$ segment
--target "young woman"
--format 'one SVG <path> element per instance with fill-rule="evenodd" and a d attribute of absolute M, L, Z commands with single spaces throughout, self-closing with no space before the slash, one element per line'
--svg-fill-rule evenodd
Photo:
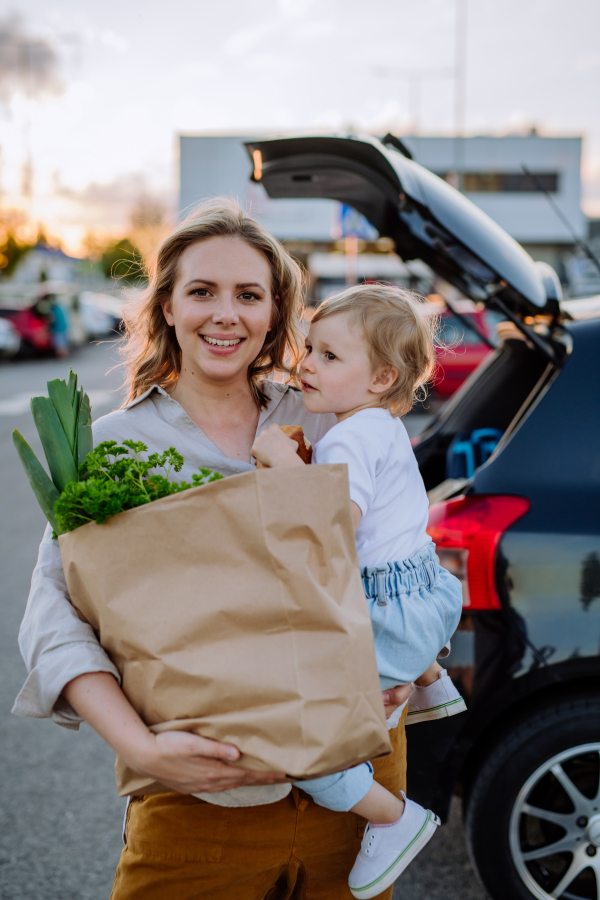
<path fill-rule="evenodd" d="M 204 897 L 225 900 L 276 900 L 301 896 L 309 900 L 347 898 L 347 873 L 359 848 L 364 821 L 352 813 L 340 815 L 321 807 L 273 773 L 253 772 L 232 765 L 239 756 L 237 748 L 183 732 L 152 734 L 120 690 L 118 673 L 89 626 L 79 620 L 68 597 L 58 544 L 46 530 L 19 639 L 29 675 L 12 711 L 21 716 L 52 717 L 58 724 L 75 729 L 85 719 L 134 770 L 152 777 L 172 791 L 135 798 L 129 806 L 126 839 L 111 900 L 197 900 Z M 289 385 L 266 380 L 273 371 L 294 375 L 300 352 L 295 322 L 301 306 L 301 273 L 283 247 L 235 204 L 220 201 L 202 206 L 164 241 L 151 268 L 149 289 L 126 314 L 127 334 L 123 348 L 130 392 L 125 406 L 94 423 L 94 441 L 132 439 L 145 441 L 151 453 L 174 445 L 186 458 L 181 477 L 189 479 L 199 466 L 217 469 L 225 476 L 252 470 L 251 448 L 258 433 L 271 424 L 301 424 L 313 444 L 335 424 L 335 416 L 307 413 L 300 394 Z M 375 778 L 395 793 L 406 787 L 404 719 L 391 733 L 395 754 L 375 764 Z M 383 692 L 388 716 L 405 700 L 404 688 Z"/>

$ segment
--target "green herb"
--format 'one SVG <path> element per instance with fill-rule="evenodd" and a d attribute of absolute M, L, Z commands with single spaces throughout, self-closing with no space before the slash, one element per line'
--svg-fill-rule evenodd
<path fill-rule="evenodd" d="M 91 425 L 91 408 L 89 400 L 82 388 L 77 389 L 77 377 L 71 369 L 68 383 L 59 379 L 48 382 L 48 397 L 34 397 L 31 401 L 31 407 L 37 430 L 41 440 L 51 476 L 48 476 L 29 444 L 15 428 L 12 434 L 13 441 L 33 490 L 44 513 L 56 533 L 61 532 L 54 513 L 54 505 L 60 494 L 70 482 L 78 481 L 78 465 L 93 448 Z"/>
<path fill-rule="evenodd" d="M 148 448 L 144 443 L 127 440 L 120 445 L 115 441 L 107 441 L 93 449 L 90 400 L 81 387 L 77 388 L 77 376 L 71 369 L 68 382 L 58 379 L 48 382 L 48 397 L 32 397 L 31 407 L 37 430 L 43 447 L 51 477 L 46 472 L 29 444 L 15 428 L 12 434 L 13 441 L 38 502 L 53 529 L 53 536 L 71 531 L 84 524 L 94 521 L 100 524 L 118 513 L 185 490 L 218 480 L 224 477 L 217 472 L 202 468 L 192 476 L 192 483 L 168 481 L 170 473 L 180 471 L 184 463 L 183 457 L 172 447 L 162 454 L 154 453 L 142 459 Z M 150 474 L 154 470 L 161 470 L 163 474 Z"/>
<path fill-rule="evenodd" d="M 192 483 L 169 481 L 170 472 L 180 472 L 185 460 L 173 446 L 162 454 L 154 453 L 143 459 L 141 455 L 149 449 L 144 443 L 126 440 L 120 445 L 115 441 L 105 441 L 88 454 L 79 469 L 79 480 L 68 483 L 54 506 L 57 524 L 62 533 L 68 532 L 92 521 L 102 524 L 109 518 L 121 512 L 185 490 L 218 480 L 224 477 L 217 472 L 202 468 L 192 476 Z M 162 470 L 163 474 L 150 474 L 154 470 Z"/>

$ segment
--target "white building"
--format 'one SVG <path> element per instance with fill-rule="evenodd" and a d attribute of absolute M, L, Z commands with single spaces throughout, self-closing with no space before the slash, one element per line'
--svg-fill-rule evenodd
<path fill-rule="evenodd" d="M 67 256 L 62 250 L 50 247 L 44 243 L 39 243 L 25 254 L 15 268 L 11 281 L 15 284 L 29 284 L 46 281 L 59 282 L 71 282 L 75 280 L 81 267 L 81 260 Z"/>
<path fill-rule="evenodd" d="M 573 237 L 544 192 L 544 188 L 580 238 L 586 237 L 587 221 L 581 209 L 581 137 L 548 138 L 533 134 L 527 136 L 451 138 L 425 137 L 407 137 L 402 139 L 418 163 L 456 184 L 467 196 L 527 249 L 535 259 L 542 259 L 557 267 L 564 253 L 573 247 Z M 523 167 L 530 171 L 534 177 L 528 177 Z"/>

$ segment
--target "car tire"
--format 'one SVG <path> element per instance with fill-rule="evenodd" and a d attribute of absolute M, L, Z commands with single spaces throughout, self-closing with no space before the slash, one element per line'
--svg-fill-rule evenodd
<path fill-rule="evenodd" d="M 600 696 L 560 697 L 513 720 L 509 731 L 499 739 L 477 772 L 466 799 L 466 832 L 470 855 L 480 880 L 494 900 L 551 900 L 559 897 L 571 900 L 583 900 L 600 896 Z"/>

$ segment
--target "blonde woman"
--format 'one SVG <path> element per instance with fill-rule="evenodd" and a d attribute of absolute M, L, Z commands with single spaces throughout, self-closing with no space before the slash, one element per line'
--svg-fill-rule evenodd
<path fill-rule="evenodd" d="M 152 734 L 120 690 L 118 673 L 89 626 L 79 620 L 69 600 L 58 546 L 47 530 L 41 545 L 19 643 L 30 674 L 12 710 L 19 716 L 51 717 L 60 725 L 76 729 L 83 719 L 134 769 L 169 787 L 172 792 L 135 798 L 129 806 L 125 845 L 116 874 L 112 900 L 194 900 L 217 897 L 221 900 L 276 900 L 301 896 L 307 900 L 347 898 L 347 872 L 359 848 L 364 821 L 352 813 L 332 813 L 281 780 L 276 773 L 253 772 L 231 765 L 240 756 L 237 748 L 183 732 Z M 94 441 L 142 439 L 152 452 L 174 445 L 186 458 L 181 477 L 189 479 L 198 467 L 215 468 L 225 476 L 252 470 L 251 448 L 258 433 L 272 424 L 300 424 L 314 444 L 336 423 L 333 415 L 309 414 L 294 387 L 267 379 L 274 372 L 294 376 L 300 353 L 296 322 L 301 306 L 302 282 L 299 268 L 280 244 L 234 203 L 219 201 L 200 207 L 163 242 L 151 267 L 148 291 L 127 311 L 123 351 L 130 389 L 125 406 L 94 423 Z M 395 793 L 406 787 L 404 719 L 391 733 L 396 753 L 375 765 L 375 777 Z M 405 688 L 383 692 L 388 716 L 405 700 Z"/>

